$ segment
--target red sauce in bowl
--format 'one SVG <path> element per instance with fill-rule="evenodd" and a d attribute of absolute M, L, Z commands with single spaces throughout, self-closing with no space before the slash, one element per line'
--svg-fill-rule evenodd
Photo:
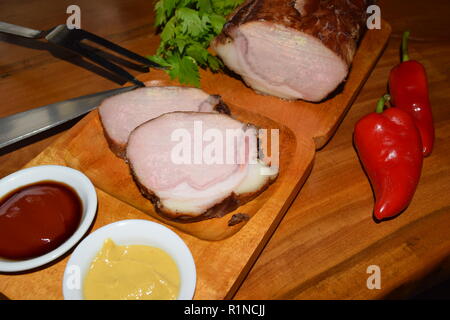
<path fill-rule="evenodd" d="M 68 239 L 76 230 L 80 223 L 83 209 L 81 200 L 75 190 L 64 184 L 52 181 L 43 181 L 24 186 L 13 191 L 3 197 L 0 201 L 0 257 L 15 260 L 22 260 L 36 257 L 52 251 Z"/>

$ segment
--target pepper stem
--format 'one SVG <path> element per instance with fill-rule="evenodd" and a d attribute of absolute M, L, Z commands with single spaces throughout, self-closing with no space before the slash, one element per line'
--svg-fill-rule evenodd
<path fill-rule="evenodd" d="M 377 103 L 376 111 L 374 112 L 378 113 L 382 113 L 384 109 L 385 105 L 386 102 L 390 100 L 390 98 L 391 98 L 389 94 L 386 94 L 380 98 Z"/>
<path fill-rule="evenodd" d="M 402 41 L 402 62 L 408 61 L 409 60 L 408 47 L 408 39 L 410 35 L 410 33 L 409 31 L 405 31 L 403 34 Z"/>

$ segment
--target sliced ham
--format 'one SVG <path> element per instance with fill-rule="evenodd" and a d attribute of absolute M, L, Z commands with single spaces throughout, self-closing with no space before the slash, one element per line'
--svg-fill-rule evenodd
<path fill-rule="evenodd" d="M 242 77 L 246 83 L 260 93 L 272 95 L 287 99 L 302 99 L 315 102 L 325 99 L 346 77 L 359 41 L 365 29 L 366 9 L 370 0 L 247 0 L 233 15 L 219 36 L 213 41 L 212 46 L 227 66 Z"/>
<path fill-rule="evenodd" d="M 170 87 L 151 87 L 141 88 L 105 99 L 99 107 L 99 114 L 106 138 L 112 151 L 118 156 L 123 158 L 125 153 L 125 149 L 130 133 L 139 125 L 149 120 L 168 112 L 183 111 L 214 112 L 213 111 L 228 113 L 230 112 L 219 96 L 210 95 L 199 89 L 193 88 L 172 86 Z"/>
<path fill-rule="evenodd" d="M 262 174 L 262 168 L 267 167 L 258 157 L 257 142 L 257 131 L 255 127 L 236 120 L 227 115 L 218 113 L 174 112 L 163 115 L 140 125 L 130 135 L 126 151 L 126 157 L 134 178 L 142 193 L 153 202 L 157 212 L 168 218 L 180 221 L 189 222 L 221 216 L 235 209 L 264 190 L 276 176 L 278 171 L 273 171 L 270 175 Z"/>

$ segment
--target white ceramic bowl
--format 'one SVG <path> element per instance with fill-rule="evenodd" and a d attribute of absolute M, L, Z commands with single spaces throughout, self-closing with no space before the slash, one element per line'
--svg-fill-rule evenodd
<path fill-rule="evenodd" d="M 63 295 L 66 300 L 83 300 L 83 281 L 94 258 L 103 246 L 105 240 L 109 238 L 119 245 L 146 245 L 156 247 L 165 251 L 173 258 L 177 265 L 180 275 L 180 291 L 178 296 L 178 300 L 189 300 L 193 298 L 196 284 L 196 269 L 193 257 L 189 249 L 182 239 L 174 232 L 168 228 L 160 224 L 146 220 L 136 219 L 128 219 L 115 222 L 102 227 L 98 229 L 85 238 L 76 248 L 72 254 L 66 266 L 63 281 Z"/>
<path fill-rule="evenodd" d="M 78 242 L 86 232 L 90 226 L 95 216 L 97 207 L 97 197 L 95 189 L 90 180 L 81 172 L 71 168 L 63 166 L 51 165 L 44 165 L 24 169 L 7 176 L 0 180 L 0 198 L 12 191 L 21 187 L 41 181 L 53 181 L 63 183 L 71 187 L 76 191 L 82 202 L 83 207 L 83 211 L 80 223 L 73 235 L 58 247 L 52 251 L 38 257 L 25 260 L 12 260 L 0 259 L 0 272 L 17 272 L 32 269 L 41 266 L 54 260 L 64 254 Z"/>

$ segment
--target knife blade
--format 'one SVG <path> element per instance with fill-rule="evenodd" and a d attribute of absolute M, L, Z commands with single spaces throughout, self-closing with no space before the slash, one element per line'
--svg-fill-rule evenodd
<path fill-rule="evenodd" d="M 132 86 L 109 90 L 79 97 L 64 101 L 51 104 L 1 118 L 0 119 L 0 149 L 7 146 L 52 128 L 74 119 L 94 109 L 99 105 L 101 101 L 108 97 L 121 93 L 127 92 L 137 88 L 137 86 Z"/>

